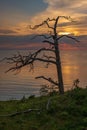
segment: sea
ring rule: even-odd
[[[0,63],[0,100],[2,101],[7,100],[11,100],[20,99],[24,96],[27,98],[32,95],[39,96],[40,94],[40,88],[44,85],[48,85],[48,82],[42,79],[35,79],[35,77],[44,75],[42,76],[50,77],[54,79],[55,82],[57,78],[56,69],[54,65],[49,65],[48,68],[46,63],[35,62],[34,67],[34,68],[31,72],[29,66],[27,66],[23,68],[19,71],[11,71],[7,73],[6,72],[11,66],[12,65],[6,62],[7,61],[3,61],[1,62]],[[63,76],[64,86],[65,91],[69,90],[73,88],[73,82],[77,79],[79,79],[79,87],[83,87],[83,88],[87,87],[87,50],[61,50],[60,54],[61,58],[62,72]],[[28,50],[0,50],[0,62],[3,58],[12,56],[15,54],[20,53],[24,55],[30,54]],[[36,50],[31,50],[31,52],[34,51]],[[47,55],[52,55],[50,54],[49,54]]]

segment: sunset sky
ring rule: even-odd
[[[35,44],[41,42],[41,38],[36,40],[32,41],[30,39],[32,35],[40,33],[41,34],[48,33],[49,30],[45,27],[43,25],[43,27],[36,30],[31,30],[29,27],[29,25],[33,25],[41,23],[41,22],[49,17],[52,18],[54,18],[61,15],[66,16],[70,16],[77,22],[74,22],[70,23],[70,22],[63,19],[60,19],[59,24],[59,31],[58,29],[59,34],[70,34],[75,36],[80,39],[80,46],[86,49],[87,49],[87,44],[86,46],[87,38],[87,0],[44,0],[0,0],[0,49],[23,49],[26,45],[26,49],[28,47],[32,48],[32,46],[36,46],[34,47],[38,48],[36,47],[41,45],[39,44]],[[65,38],[66,42],[68,41]],[[32,45],[29,44],[32,43]]]

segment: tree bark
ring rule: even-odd
[[[64,94],[64,88],[63,81],[62,70],[60,56],[59,49],[59,45],[57,43],[55,46],[55,50],[56,62],[57,76],[59,85],[58,83],[59,91],[59,93],[62,94]]]
[[[58,88],[59,86],[59,92],[60,94],[64,94],[64,88],[63,81],[62,70],[60,57],[59,48],[58,40],[57,37],[58,39],[57,30],[57,26],[59,18],[60,17],[57,17],[54,25],[54,38],[53,36],[55,50],[56,63],[57,75],[58,80],[59,84]]]

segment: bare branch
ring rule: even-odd
[[[49,25],[49,21],[55,21],[57,20],[53,18],[53,19],[48,18],[40,24],[36,25],[33,27],[30,26],[30,29],[36,29],[40,27],[41,26],[42,26],[46,24],[48,28],[55,29]]]
[[[30,65],[31,69],[34,67],[32,67],[34,62],[37,61],[39,61],[49,63],[56,64],[56,62],[51,60],[48,60],[40,58],[33,58],[31,57],[28,61],[27,63],[25,59],[25,63],[24,64],[20,63],[20,65],[18,64],[13,67],[12,67],[6,71],[6,73],[10,71],[14,71],[20,69],[25,66]],[[18,61],[17,60],[17,62],[18,62]]]
[[[58,86],[59,84],[51,79],[52,78],[47,78],[43,76],[37,76],[39,77],[35,77],[35,79],[41,79],[39,78],[44,79],[53,84]]]
[[[69,16],[57,16],[60,18],[64,18],[72,22],[76,22]]]
[[[22,65],[18,66],[16,66],[12,67],[6,71],[4,72],[6,73],[10,71],[14,72],[14,71],[22,68],[24,66]]]
[[[53,19],[47,18],[47,21],[56,21],[56,19],[54,17]]]
[[[48,60],[40,58],[30,58],[33,60],[27,63],[29,64],[33,61],[39,61],[46,62],[49,63],[47,62],[54,64],[56,64],[56,62],[51,60]]]
[[[52,19],[48,18],[45,20],[40,24],[36,25],[33,27],[32,28],[30,24],[29,27],[31,29],[36,29],[40,27],[41,26],[45,25],[46,24],[49,29],[50,27],[53,31],[55,29],[51,26],[49,24],[50,21],[54,21],[57,22],[57,19],[61,18],[64,18],[71,21],[72,22],[76,22],[69,16],[58,16],[56,20],[55,18]]]
[[[12,67],[5,72],[18,70],[25,66],[30,65],[31,71],[34,67],[33,68],[33,64],[35,61],[39,61],[49,63],[55,64],[57,63],[53,60],[41,58],[39,56],[40,53],[45,51],[49,51],[54,52],[54,50],[50,49],[42,48],[37,51],[33,53],[29,53],[29,55],[25,56],[23,56],[19,53],[16,55],[10,58],[7,58],[7,57],[3,59],[8,61],[6,62],[14,65],[12,66],[14,67]]]
[[[49,28],[53,29],[55,28],[51,27],[47,21],[44,21],[44,22],[48,27]]]
[[[50,59],[54,59],[55,61],[55,65],[56,63],[56,58],[52,56],[43,55],[43,57],[44,57],[49,61]],[[46,67],[47,69],[48,67],[50,64],[50,63],[51,62],[47,62]]]
[[[57,38],[57,40],[59,40],[64,37],[70,38],[71,39],[77,42],[81,42],[80,41],[73,37],[68,35],[63,35]]]
[[[55,59],[56,61],[56,58],[52,56],[43,55],[43,57],[47,58],[48,60],[51,59]]]
[[[50,41],[46,40],[42,41],[45,43],[50,43],[48,44],[54,45],[54,43]]]

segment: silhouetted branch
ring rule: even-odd
[[[51,59],[55,59],[56,61],[56,58],[52,56],[43,55],[43,57],[47,58],[48,60]]]
[[[20,69],[25,66],[28,65],[30,65],[31,70],[33,70],[31,69],[35,67],[33,67],[32,67],[34,62],[37,61],[46,62],[44,63],[49,63],[56,64],[56,62],[51,60],[44,59],[40,58],[33,58],[31,57],[27,63],[25,59],[25,63],[23,63],[25,64],[21,63],[20,62],[18,64],[18,60],[17,63],[17,65],[13,66],[15,67],[12,67],[6,71],[6,73],[10,71],[14,71]],[[20,63],[22,65],[19,65],[19,64]]]
[[[69,16],[58,16],[59,18],[63,18],[68,20],[72,22],[76,22]]]
[[[25,56],[23,56],[19,53],[16,55],[12,57],[8,58],[7,57],[3,59],[8,61],[6,62],[14,65],[12,66],[14,67],[12,67],[5,72],[11,71],[14,71],[20,69],[25,66],[28,65],[30,65],[31,70],[34,68],[33,65],[35,61],[39,61],[49,63],[56,64],[56,61],[45,58],[47,57],[43,58],[40,58],[39,55],[41,52],[47,51],[54,52],[54,50],[50,49],[42,48],[37,51],[33,53],[29,53],[29,55]]]
[[[49,28],[53,29],[55,28],[51,27],[47,21],[44,21],[44,22],[48,27]]]
[[[49,61],[50,59],[54,59],[55,61],[55,65],[56,63],[56,58],[52,56],[43,55],[43,57],[44,57]],[[48,67],[50,64],[50,63],[51,62],[47,62],[46,67],[47,69]]]
[[[56,64],[56,62],[51,60],[48,60],[40,58],[31,58],[32,60],[37,61],[47,62],[48,64],[48,62],[54,64]],[[30,63],[31,63],[31,62],[30,61]]]
[[[68,35],[63,35],[57,38],[57,40],[59,40],[64,37],[70,38],[71,39],[77,42],[81,42],[80,41],[73,37]]]
[[[56,21],[56,19],[54,17],[53,19],[47,18],[47,21]]]
[[[58,86],[59,84],[51,79],[52,78],[47,78],[43,76],[37,76],[39,77],[35,77],[35,79],[41,79],[39,78],[44,79],[53,84]]]
[[[42,41],[45,43],[49,43],[50,45],[54,45],[54,43],[50,41],[46,40]]]
[[[46,24],[48,28],[55,29],[49,25],[49,21],[53,21],[57,20],[53,18],[53,19],[48,18],[40,24],[36,25],[33,27],[30,26],[30,29],[36,29],[40,27],[41,26],[42,26]]]

